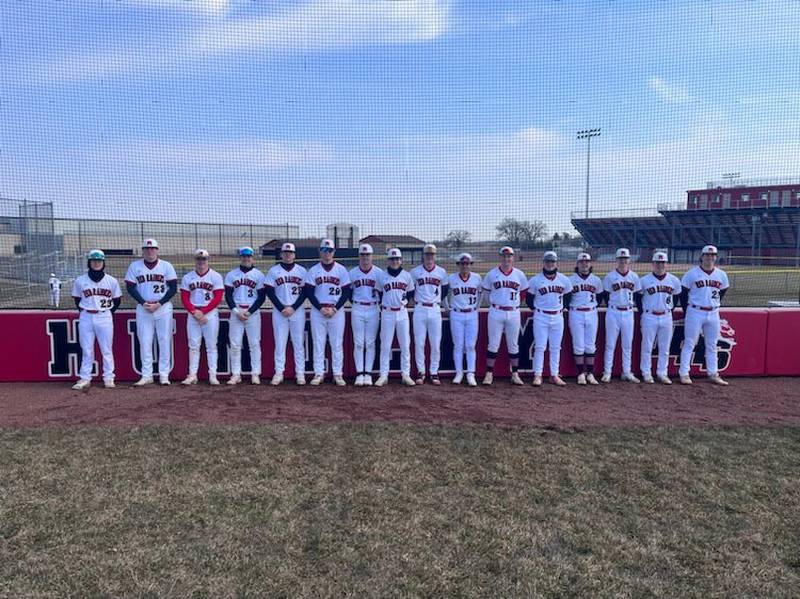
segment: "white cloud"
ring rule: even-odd
[[[688,92],[685,87],[675,84],[671,84],[659,77],[650,77],[648,80],[648,86],[664,100],[671,103],[685,103],[693,100],[693,98]]]

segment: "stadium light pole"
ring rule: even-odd
[[[590,164],[590,153],[591,139],[594,137],[600,136],[601,132],[600,127],[595,129],[577,131],[577,139],[586,139],[587,141],[586,179],[585,194],[585,218],[588,219],[589,209],[589,186]]]

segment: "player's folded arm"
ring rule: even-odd
[[[248,310],[252,314],[256,313],[261,307],[264,303],[266,299],[267,295],[267,289],[263,287],[257,291],[257,297]]]
[[[126,289],[129,295],[139,304],[144,304],[145,300],[138,291],[136,283],[131,282],[126,280]]]
[[[315,286],[310,284],[305,284],[305,292],[306,296],[309,300],[313,307],[320,311],[322,310],[322,306],[315,294]]]
[[[234,310],[236,306],[233,296],[234,291],[232,286],[227,286],[226,284],[224,291],[224,295],[225,301],[229,308],[229,309]]]
[[[349,283],[341,288],[341,294],[339,300],[335,303],[335,308],[337,311],[341,309],[350,298],[352,291]]]
[[[163,305],[170,301],[175,294],[176,296],[178,283],[176,278],[171,280],[167,281],[167,289],[163,297],[158,302]]]
[[[285,308],[284,304],[278,299],[277,295],[273,286],[269,285],[265,285],[263,289],[267,297],[275,308],[280,312]]]

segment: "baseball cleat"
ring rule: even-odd
[[[314,386],[318,386],[321,385],[324,379],[323,375],[315,375],[310,382],[310,385]]]
[[[91,380],[82,379],[78,381],[72,386],[73,391],[74,390],[85,390],[89,388],[91,384]]]
[[[689,385],[693,384],[693,382],[689,375],[682,375],[684,376],[680,376],[680,383],[685,385]]]
[[[714,374],[709,376],[709,381],[715,384],[723,386],[728,386],[729,384],[728,382],[721,378],[721,376],[717,373]]]
[[[593,373],[587,373],[586,376],[586,382],[591,385],[598,385],[600,384],[595,377]]]
[[[260,375],[254,374],[252,375],[251,376],[251,384],[254,385],[259,385],[261,384]]]
[[[407,386],[415,386],[416,384],[414,380],[408,375],[403,373],[402,378],[402,383]]]
[[[430,380],[431,384],[437,386],[441,385],[441,381],[438,375],[439,374],[432,374]]]
[[[587,383],[587,378],[585,373],[580,373],[577,378],[577,384],[580,385],[586,385]]]
[[[274,374],[270,382],[271,386],[277,386],[281,384],[284,380],[284,376],[281,374]]]
[[[424,383],[424,378],[421,376],[420,376],[414,381],[415,383],[415,385],[423,385]]]
[[[363,385],[366,386],[372,386],[373,384],[372,375],[368,374],[364,374],[366,375],[363,375]]]
[[[296,384],[299,386],[303,386],[306,384],[306,380],[304,375],[301,375],[296,377]]]
[[[380,387],[381,387],[385,386],[388,382],[388,376],[384,375],[379,376],[379,377],[375,383],[375,386]]]
[[[650,375],[647,375],[643,376],[643,382],[650,384],[654,384],[655,382],[654,378]]]
[[[346,382],[342,376],[343,375],[334,375],[333,378],[334,383],[338,386],[346,386]]]
[[[159,384],[163,386],[167,386],[171,385],[171,383],[168,377],[169,376],[162,376],[160,377],[159,378]]]
[[[557,386],[566,386],[567,383],[558,375],[551,377],[551,383]]]
[[[492,385],[493,383],[493,373],[491,372],[487,372],[482,382],[483,385]]]
[[[621,376],[621,380],[632,383],[636,383],[636,384],[640,383],[640,381],[636,376],[631,373],[627,373],[629,374],[624,374]]]
[[[198,380],[197,376],[193,374],[189,374],[181,383],[183,385],[192,385],[197,384]]]
[[[148,385],[153,383],[154,382],[153,377],[147,377],[143,376],[137,381],[132,385],[135,387],[140,387]]]
[[[354,385],[354,386],[359,387],[364,386],[364,379],[363,375],[358,375],[355,380]]]
[[[666,385],[670,385],[672,384],[672,380],[667,376],[659,376],[658,379],[659,382]]]
[[[464,377],[463,373],[456,373],[452,381],[452,384],[456,385],[460,385],[463,381]]]
[[[466,378],[468,386],[473,387],[477,386],[477,383],[476,378],[474,373],[467,373]]]
[[[239,384],[241,381],[241,377],[237,375],[232,375],[227,382],[227,384],[232,386],[235,385]]]
[[[216,375],[211,375],[210,373],[209,377],[208,382],[210,386],[218,386],[221,384],[220,383]]]
[[[114,379],[104,379],[104,387],[107,388],[114,388],[116,387]]]
[[[524,384],[518,372],[517,373],[516,371],[511,373],[511,375],[510,380],[511,384],[520,386]]]
[[[611,375],[607,373],[604,373],[601,378],[601,382],[604,383],[610,383],[611,381]]]
[[[535,375],[533,380],[532,385],[537,387],[542,385],[542,376],[540,375]]]

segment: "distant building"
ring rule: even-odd
[[[426,242],[425,241],[410,235],[370,235],[361,239],[359,243],[367,243],[372,246],[376,254],[385,256],[386,252],[389,248],[396,248],[400,249],[404,256],[404,260],[409,263],[415,263],[421,261],[422,249]]]
[[[337,248],[357,248],[359,241],[359,227],[349,223],[335,223],[326,226],[326,237],[334,240],[335,244]]]

